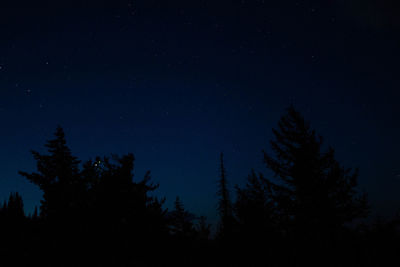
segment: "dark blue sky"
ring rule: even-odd
[[[39,204],[40,192],[17,174],[17,170],[34,171],[35,165],[29,149],[42,151],[44,142],[51,138],[56,126],[63,125],[72,152],[84,161],[95,156],[133,152],[136,157],[136,178],[140,179],[148,168],[152,171],[154,181],[161,183],[157,194],[167,197],[167,206],[179,195],[187,208],[200,215],[205,214],[215,222],[216,192],[219,152],[224,151],[230,185],[243,183],[251,168],[264,172],[261,149],[268,149],[271,131],[288,105],[293,103],[337,152],[338,159],[347,167],[360,167],[360,188],[368,192],[375,213],[390,215],[400,208],[400,142],[399,37],[400,24],[396,14],[398,4],[394,1],[278,1],[87,1],[39,1],[31,5],[20,1],[2,1],[0,8],[0,163],[0,199],[5,199],[11,191],[20,191],[28,211]]]

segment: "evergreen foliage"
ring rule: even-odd
[[[226,170],[224,164],[224,156],[222,152],[220,155],[220,175],[218,183],[218,188],[217,195],[219,196],[218,209],[221,221],[219,232],[219,237],[223,239],[229,238],[232,234],[234,221],[232,207],[226,174]]]
[[[13,192],[0,208],[0,226],[3,230],[0,254],[4,266],[25,266],[29,265],[54,266],[264,266],[389,266],[396,258],[400,245],[400,216],[390,221],[377,220],[373,225],[360,224],[355,221],[368,215],[367,195],[357,191],[358,171],[346,168],[339,163],[332,148],[324,146],[322,140],[294,107],[290,106],[278,122],[278,129],[273,129],[274,139],[271,143],[272,152],[263,151],[265,164],[274,175],[269,177],[252,170],[243,186],[235,186],[235,202],[231,201],[223,154],[219,158],[218,209],[220,224],[213,239],[212,228],[204,216],[197,217],[185,208],[179,197],[175,200],[173,210],[169,212],[163,207],[165,200],[154,196],[159,184],[152,183],[150,170],[140,180],[134,177],[135,158],[133,154],[107,157],[97,157],[82,164],[72,153],[67,145],[63,129],[58,126],[54,138],[45,144],[48,153],[32,152],[37,168],[36,173],[19,172],[28,180],[39,187],[44,192],[39,213],[37,207],[31,215],[25,216],[22,196]]]
[[[343,167],[335,158],[334,150],[330,147],[323,151],[322,136],[318,136],[315,132],[294,107],[290,106],[285,114],[278,123],[278,129],[273,129],[275,139],[270,142],[274,157],[264,151],[264,161],[269,169],[273,171],[278,181],[274,182],[270,179],[265,180],[265,184],[271,189],[273,199],[277,206],[281,218],[280,222],[290,228],[286,229],[309,235],[308,231],[314,232],[318,229],[322,231],[328,229],[334,231],[355,219],[366,216],[368,211],[367,199],[365,194],[358,194],[356,189],[358,175],[358,171]]]
[[[55,139],[49,140],[45,145],[49,154],[42,154],[36,151],[32,151],[33,156],[37,163],[37,172],[32,173],[18,172],[31,182],[39,187],[43,192],[43,199],[41,202],[41,215],[50,219],[61,220],[72,217],[72,213],[77,211],[82,205],[82,195],[85,189],[85,184],[80,180],[78,164],[81,163],[76,157],[72,156],[70,149],[67,147],[64,132],[61,127],[57,127],[55,134]]]
[[[185,210],[184,206],[179,197],[176,197],[176,199],[174,203],[174,209],[170,214],[171,228],[171,233],[176,237],[182,239],[193,239],[195,236],[195,230],[193,221],[195,218],[195,216],[186,210]]]

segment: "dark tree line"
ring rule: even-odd
[[[28,180],[39,187],[43,193],[39,212],[36,208],[32,215],[25,215],[21,195],[13,192],[0,208],[0,224],[3,230],[0,260],[6,265],[77,266],[302,266],[381,266],[397,260],[396,255],[400,249],[399,218],[386,222],[378,221],[370,226],[356,221],[368,216],[369,208],[366,194],[357,190],[358,171],[343,167],[336,159],[333,148],[324,146],[321,136],[317,135],[300,113],[290,106],[273,132],[275,138],[270,142],[271,150],[263,152],[265,165],[274,174],[270,177],[252,170],[243,186],[235,186],[234,194],[230,191],[223,153],[220,157],[219,180],[217,191],[220,219],[215,238],[211,236],[211,226],[203,215],[198,217],[186,209],[178,196],[175,201],[173,210],[169,211],[163,207],[165,200],[153,196],[159,185],[153,183],[149,172],[141,179],[136,179],[133,174],[135,157],[131,154],[121,156],[101,157],[81,163],[68,148],[62,127],[58,127],[54,138],[45,144],[47,154],[31,151],[37,165],[34,173],[20,172]]]
[[[236,196],[235,200],[230,202],[224,163],[221,154],[221,171],[218,193],[220,197],[219,208],[221,222],[220,237],[230,242],[221,242],[223,249],[227,249],[231,256],[231,262],[239,265],[292,266],[378,266],[392,262],[398,262],[396,255],[400,248],[399,219],[370,226],[360,222],[369,215],[369,206],[366,194],[357,190],[358,171],[343,166],[336,160],[333,148],[324,145],[321,136],[317,135],[310,125],[294,107],[290,106],[278,122],[278,127],[273,129],[274,139],[270,141],[270,151],[263,151],[265,165],[273,175],[269,177],[252,170],[248,176],[244,186],[235,186]]]

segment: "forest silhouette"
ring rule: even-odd
[[[141,179],[134,177],[134,154],[100,157],[84,162],[73,156],[67,144],[63,129],[58,127],[52,140],[45,144],[46,154],[31,151],[36,163],[36,172],[18,172],[24,177],[39,188],[43,194],[40,206],[31,214],[25,215],[22,197],[17,193],[11,193],[0,209],[0,224],[2,228],[1,261],[3,266],[216,266],[390,266],[397,265],[400,246],[399,217],[386,221],[377,219],[372,223],[366,223],[361,220],[371,215],[367,195],[357,188],[358,171],[343,166],[336,160],[333,148],[325,146],[322,139],[294,107],[289,106],[273,130],[274,139],[270,141],[271,153],[263,151],[265,166],[274,174],[270,176],[251,170],[244,186],[234,186],[234,190],[230,191],[224,156],[220,154],[218,186],[215,190],[219,198],[218,208],[220,219],[215,236],[211,234],[211,227],[205,216],[198,216],[187,210],[178,196],[175,200],[173,210],[164,208],[165,199],[154,197],[158,184],[152,183],[150,171]]]

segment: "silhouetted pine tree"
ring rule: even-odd
[[[24,172],[18,172],[41,189],[43,193],[43,197],[40,208],[40,220],[36,224],[36,231],[42,235],[34,238],[39,242],[42,249],[48,251],[44,259],[44,265],[49,264],[53,261],[60,258],[66,258],[65,264],[68,265],[77,258],[84,255],[83,251],[86,238],[84,227],[86,223],[85,217],[87,213],[86,205],[87,201],[87,182],[81,178],[79,167],[80,160],[73,156],[66,142],[64,131],[61,127],[57,127],[55,134],[55,138],[46,142],[47,154],[43,154],[36,151],[32,151],[33,156],[36,161],[37,172],[30,173]]]
[[[162,207],[164,201],[151,196],[150,193],[158,188],[158,184],[150,183],[151,177],[148,171],[142,181],[135,182],[133,173],[134,165],[134,154],[128,154],[121,157],[114,155],[111,159],[107,157],[86,162],[83,167],[82,174],[84,180],[88,182],[88,189],[89,223],[88,232],[95,241],[92,248],[94,253],[99,253],[104,257],[111,254],[118,259],[105,259],[100,262],[113,260],[110,264],[130,262],[134,260],[144,259],[150,251],[148,246],[158,249],[165,240],[168,234],[168,228],[165,216],[166,211]]]
[[[233,230],[234,219],[232,209],[232,205],[229,192],[228,183],[226,175],[226,172],[224,164],[223,153],[220,153],[220,176],[218,184],[218,189],[217,194],[220,198],[218,204],[218,209],[221,220],[220,228],[218,233],[220,238],[225,239],[231,237]]]
[[[271,141],[271,146],[274,153],[274,157],[264,152],[264,159],[267,167],[274,172],[277,181],[267,180],[272,190],[272,195],[277,207],[278,215],[285,230],[298,240],[303,242],[303,248],[307,247],[304,242],[322,248],[322,244],[331,243],[340,236],[340,231],[346,223],[367,214],[367,203],[365,194],[359,195],[356,190],[358,172],[342,167],[335,158],[333,149],[329,147],[326,151],[322,151],[322,138],[315,133],[301,115],[294,107],[290,106],[285,114],[278,123],[278,130],[273,129],[275,140]]]
[[[184,206],[179,197],[176,197],[176,199],[174,203],[174,210],[168,215],[170,215],[171,227],[171,233],[176,237],[180,239],[193,239],[195,236],[195,231],[193,221],[195,218],[195,216],[189,212],[185,210]]]
[[[11,193],[8,199],[8,201],[4,201],[4,202],[1,209],[0,210],[0,219],[7,222],[14,223],[18,221],[22,221],[25,217],[23,201],[21,197],[18,192],[14,193]]]
[[[267,234],[270,234],[277,226],[277,218],[275,218],[275,209],[271,194],[271,190],[268,181],[264,178],[262,174],[257,175],[253,169],[251,173],[248,177],[246,185],[242,188],[236,186],[237,199],[234,206],[236,216],[240,229],[241,234],[246,236],[248,238],[265,238]]]
[[[75,212],[82,207],[83,195],[87,187],[80,178],[78,165],[80,161],[76,157],[72,156],[70,149],[67,147],[64,132],[61,127],[57,127],[55,134],[55,139],[49,140],[45,145],[49,154],[42,154],[36,151],[31,151],[37,163],[37,172],[32,173],[28,173],[20,171],[19,173],[31,182],[39,187],[43,192],[43,200],[41,200],[41,216],[50,219],[63,220],[71,216]]]
[[[0,251],[0,256],[2,265],[13,264],[19,265],[23,258],[25,253],[26,245],[24,238],[26,235],[27,230],[26,227],[26,219],[23,206],[23,201],[21,197],[18,193],[11,193],[8,199],[8,201],[4,201],[3,206],[0,210],[0,227],[2,230],[1,234]]]
[[[253,169],[247,178],[247,182],[242,188],[238,186],[235,187],[237,196],[234,205],[235,216],[237,221],[237,231],[236,236],[241,253],[239,253],[243,261],[242,265],[254,265],[264,261],[268,257],[268,263],[274,266],[278,258],[278,254],[282,248],[280,245],[281,238],[279,220],[278,220],[274,202],[271,195],[271,189],[269,184],[262,174],[257,175]]]
[[[149,195],[149,193],[157,189],[158,185],[150,182],[151,179],[150,172],[147,172],[142,180],[138,182],[133,181],[134,158],[133,154],[128,154],[121,157],[113,156],[113,162],[106,157],[101,160],[98,159],[92,166],[86,163],[83,172],[87,180],[92,181],[89,183],[90,191],[93,196],[93,203],[101,215],[111,220],[115,223],[119,223],[126,224],[130,223],[139,224],[146,228],[150,226],[149,221],[152,216],[161,216],[157,219],[163,218],[164,211],[161,208],[163,201]],[[101,169],[99,166],[101,163]]]

